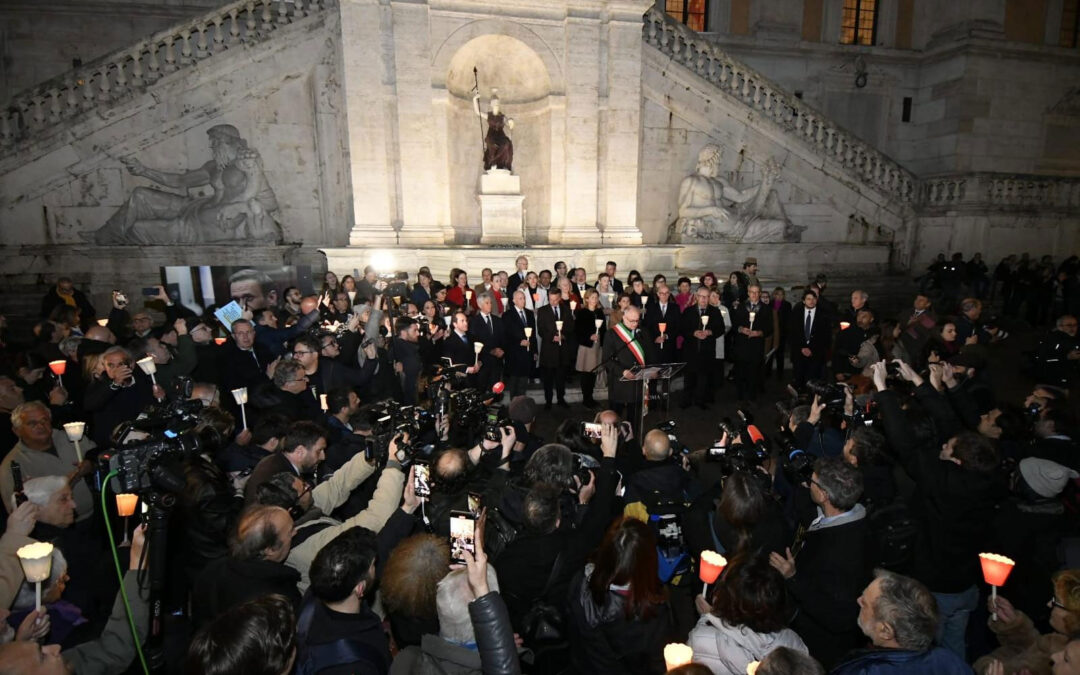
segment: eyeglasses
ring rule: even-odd
[[[291,353],[295,356],[299,356],[311,354],[317,353],[313,351],[307,351],[295,350]]]
[[[1057,600],[1056,596],[1052,596],[1048,603],[1048,607],[1052,608],[1056,607],[1066,611],[1069,609],[1062,603]]]
[[[333,347],[337,347],[339,346],[337,342],[332,341],[322,345],[321,349],[325,349]]]

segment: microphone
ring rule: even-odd
[[[754,425],[748,425],[746,428],[747,433],[751,439],[752,443],[758,443],[766,439],[758,428]]]
[[[498,395],[500,395],[504,392],[505,388],[505,384],[501,381],[494,383],[492,387],[492,392]]]

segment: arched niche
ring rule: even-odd
[[[497,89],[503,111],[516,122],[511,136],[514,144],[513,173],[520,176],[525,202],[528,242],[546,244],[551,218],[551,193],[552,99],[555,89],[551,69],[553,54],[527,29],[509,22],[479,21],[455,31],[436,53],[434,72],[443,79],[433,84],[446,90],[446,123],[451,222],[454,226],[456,243],[478,243],[481,235],[479,207],[477,197],[482,169],[483,134],[486,127],[474,113],[472,103],[475,85],[474,67],[479,74],[482,112],[487,113],[492,89]]]

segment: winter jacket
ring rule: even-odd
[[[315,556],[321,548],[344,531],[357,526],[364,527],[378,533],[397,509],[401,499],[405,477],[400,468],[388,465],[382,472],[375,492],[367,508],[355,516],[343,522],[326,516],[317,517],[298,528],[286,563],[301,573],[300,589],[303,594],[309,584],[308,571]],[[313,492],[314,506],[324,513],[331,512],[346,500],[350,492],[372,473],[373,469],[360,454],[348,463],[328,481],[317,486]]]
[[[795,632],[786,628],[774,633],[758,633],[745,626],[731,625],[713,614],[704,614],[689,634],[689,644],[693,651],[695,663],[706,665],[715,675],[741,675],[747,672],[748,663],[762,660],[771,650],[782,646],[808,653],[807,647]]]
[[[1001,646],[976,661],[973,666],[976,673],[984,673],[993,660],[1000,660],[1004,665],[1004,672],[1009,673],[1019,672],[1026,669],[1033,675],[1050,675],[1052,671],[1050,658],[1052,654],[1063,649],[1068,641],[1067,637],[1058,633],[1039,635],[1030,618],[1022,612],[1017,611],[1014,619],[1010,622],[988,620],[988,626],[996,635]]]
[[[936,647],[928,651],[915,651],[899,649],[869,649],[853,651],[831,671],[831,675],[910,675],[916,673],[920,675],[969,675],[973,672],[971,668],[952,652],[942,647]]]
[[[230,608],[249,600],[263,595],[278,594],[287,598],[295,608],[299,607],[301,596],[297,589],[299,578],[297,571],[281,563],[259,559],[244,560],[228,557],[211,562],[201,573],[195,582],[192,597],[192,620],[196,630]]]
[[[641,675],[664,672],[663,648],[671,636],[672,624],[670,610],[667,604],[653,606],[648,617],[626,617],[624,597],[616,590],[609,590],[604,604],[598,607],[594,602],[587,583],[593,569],[591,563],[572,581],[568,598],[572,672],[594,675]]]
[[[423,635],[420,647],[410,647],[400,652],[394,660],[390,671],[391,675],[518,675],[521,671],[513,633],[505,605],[497,592],[490,592],[470,603],[468,607],[476,641],[476,647],[472,648],[449,642],[435,635]]]

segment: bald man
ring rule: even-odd
[[[667,434],[654,428],[646,434],[642,441],[642,453],[645,460],[643,466],[628,479],[624,498],[628,514],[633,511],[632,506],[636,503],[641,503],[648,507],[658,501],[685,501],[692,493],[689,473],[684,468],[682,460],[672,460],[672,446]]]

